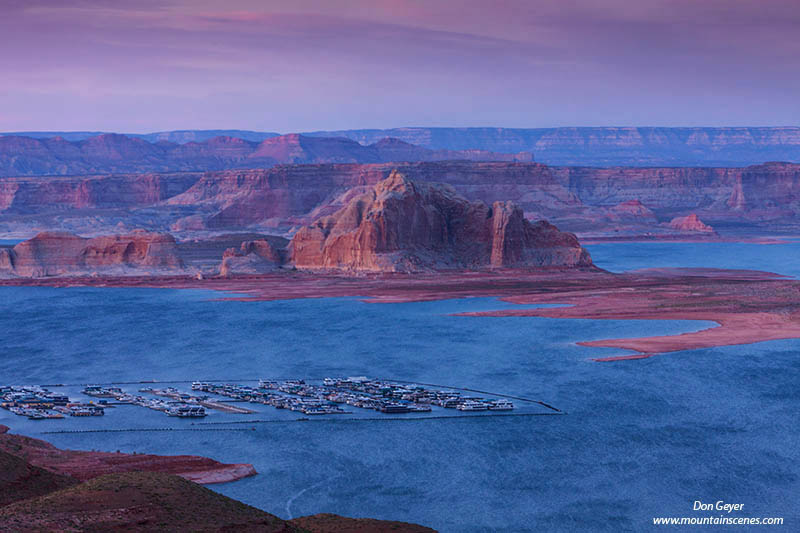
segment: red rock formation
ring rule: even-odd
[[[222,263],[220,267],[220,276],[227,277],[237,274],[260,274],[274,271],[287,260],[285,256],[287,240],[278,237],[274,237],[269,240],[263,239],[242,242],[240,249],[230,248],[223,253]]]
[[[637,199],[620,203],[608,209],[607,213],[610,220],[623,220],[641,222],[656,222],[656,217],[654,212]]]
[[[671,220],[671,221],[668,225],[672,228],[681,231],[711,233],[715,232],[712,227],[705,224],[698,218],[696,214],[692,214],[682,217],[677,217]]]
[[[174,271],[183,268],[174,238],[167,234],[151,233],[144,231],[136,231],[130,234],[98,237],[89,240],[67,232],[44,232],[31,239],[21,242],[0,256],[0,273],[25,277],[41,277],[66,274],[81,275],[113,270],[125,273],[130,270],[141,272],[149,270],[154,271]]]
[[[472,203],[457,194],[452,187],[411,181],[396,171],[365,193],[353,199],[342,209],[297,232],[290,243],[290,258],[298,268],[364,271],[411,271],[432,269],[528,266],[591,266],[591,259],[573,235],[563,233],[544,221],[532,224],[525,219],[521,210],[511,203],[495,202],[491,208],[482,203]]]
[[[44,277],[79,270],[81,263],[81,253],[87,240],[78,236],[64,232],[42,232],[35,237],[17,244],[10,252],[12,269],[10,273],[24,277]]]
[[[726,204],[733,210],[740,211],[746,208],[746,201],[744,195],[741,176],[737,176],[730,196]]]

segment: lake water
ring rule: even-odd
[[[720,242],[700,243],[653,242],[629,243],[603,243],[585,246],[590,252],[595,263],[605,269],[616,272],[646,268],[669,267],[697,267],[763,270],[800,278],[800,241],[790,241],[777,244],[735,243]]]
[[[502,318],[458,317],[452,313],[513,307],[490,297],[403,304],[368,304],[354,298],[251,302],[214,301],[217,293],[152,289],[23,288],[0,288],[1,383],[82,383],[91,382],[367,375],[469,387],[543,400],[567,412],[564,416],[502,417],[382,421],[322,420],[243,424],[196,424],[130,405],[109,410],[104,418],[30,422],[0,409],[0,423],[67,448],[206,455],[224,462],[252,462],[261,475],[212,488],[284,518],[322,512],[417,522],[446,532],[509,531],[639,531],[652,529],[653,516],[707,516],[691,510],[694,500],[745,503],[744,516],[783,516],[790,531],[800,517],[800,427],[800,366],[797,341],[777,341],[752,345],[680,352],[642,360],[608,363],[590,362],[590,357],[625,354],[622,350],[579,347],[575,341],[614,337],[667,334],[706,328],[710,323],[686,321],[602,321],[512,317]],[[597,263],[613,270],[659,266],[666,256],[678,267],[700,258],[716,267],[735,256],[736,267],[785,272],[786,259],[770,251],[783,245],[731,250],[727,246],[674,243],[655,251],[651,244],[617,243],[589,247]],[[204,422],[280,418],[272,407],[256,406],[258,415],[210,414]],[[167,428],[202,430],[42,434],[50,429]]]

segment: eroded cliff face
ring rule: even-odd
[[[740,211],[747,217],[753,219],[769,220],[794,218],[800,215],[800,164],[778,163],[768,163],[742,169],[741,177],[734,187],[729,198],[728,205],[736,211]]]
[[[186,191],[201,177],[201,173],[187,174],[148,174],[81,176],[65,178],[6,178],[0,180],[0,213],[19,214],[50,212],[61,212],[73,209],[132,208],[151,206]]]
[[[552,169],[562,183],[585,204],[597,206],[611,206],[626,202],[637,201],[654,209],[685,209],[690,206],[694,208],[724,208],[731,195],[734,185],[744,169],[728,168],[637,168],[623,167],[601,168],[577,167],[558,167]]]
[[[573,235],[563,233],[545,222],[532,224],[525,219],[521,209],[510,203],[496,202],[490,208],[482,203],[468,201],[449,186],[412,181],[396,170],[368,191],[352,199],[341,210],[297,231],[289,246],[290,259],[297,268],[360,271],[402,272],[459,268],[496,268],[520,266],[551,266],[562,267],[591,266],[591,259]]]
[[[287,240],[279,237],[271,237],[267,239],[260,239],[242,242],[239,249],[229,247],[223,254],[219,272],[221,277],[228,277],[240,274],[258,274],[272,272],[281,267],[287,260]]]
[[[43,277],[60,275],[123,274],[166,273],[179,272],[184,268],[174,239],[171,235],[136,231],[130,234],[106,236],[89,239],[65,232],[44,232],[9,249],[0,250],[0,275],[26,277]]]
[[[591,259],[587,251],[581,247],[575,235],[558,230],[555,226],[544,220],[532,223],[525,219],[522,210],[512,202],[494,202],[490,213],[492,222],[490,267],[497,268],[523,266],[562,266],[571,267],[592,265]]]

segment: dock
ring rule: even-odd
[[[257,413],[257,411],[234,405],[226,404],[221,401],[217,401],[184,393],[172,388],[164,389],[156,389],[148,388],[146,389],[140,389],[140,392],[145,392],[157,396],[166,397],[179,402],[187,402],[196,403],[206,408],[228,413],[239,414],[252,414]]]

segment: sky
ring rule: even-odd
[[[138,133],[176,129],[244,129],[282,132],[412,126],[558,127],[563,126],[800,126],[800,2],[793,0],[299,0],[0,0],[0,131],[112,131]]]

